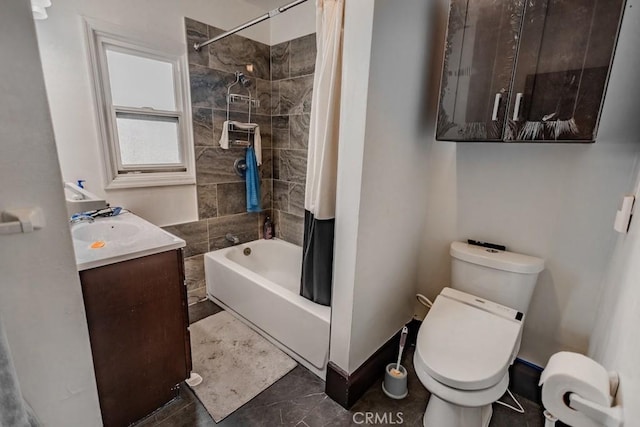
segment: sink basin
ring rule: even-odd
[[[185,241],[131,213],[127,212],[114,217],[96,218],[94,222],[83,222],[71,225],[71,232],[76,259],[76,263],[79,271],[102,266],[180,248],[185,246]]]
[[[91,244],[98,241],[102,241],[108,244],[110,242],[119,241],[122,243],[135,240],[141,229],[140,225],[119,221],[115,221],[111,219],[104,219],[89,223],[83,223],[72,226],[72,237],[77,240]]]

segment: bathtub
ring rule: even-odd
[[[316,304],[299,295],[302,253],[302,248],[279,239],[259,240],[207,253],[204,258],[207,296],[212,300],[238,317],[262,335],[324,380],[328,358],[330,325],[330,307]]]

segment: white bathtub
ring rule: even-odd
[[[324,380],[328,358],[329,342],[330,308],[313,303],[299,295],[302,248],[279,239],[272,240],[259,240],[207,253],[204,258],[207,293],[208,297],[239,317],[280,348]],[[252,251],[248,256],[243,253],[248,248]]]

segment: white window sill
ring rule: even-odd
[[[117,176],[105,186],[105,190],[148,187],[170,186],[179,185],[185,185],[196,184],[196,177],[189,173],[181,174],[173,173],[151,173],[129,174],[125,174]]]

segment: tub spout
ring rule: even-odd
[[[237,236],[230,234],[232,233],[227,233],[225,237],[227,241],[229,241],[233,243],[235,245],[239,244],[240,242],[239,238]]]

